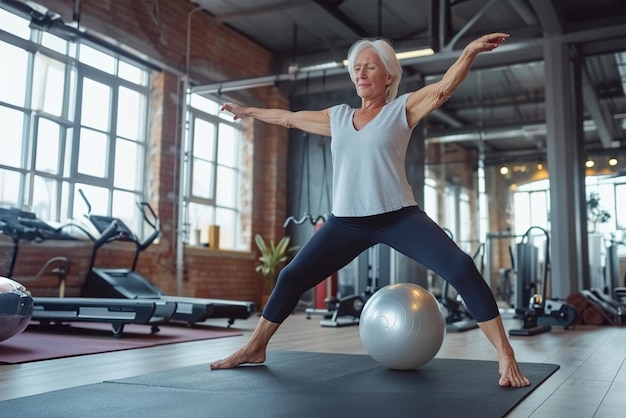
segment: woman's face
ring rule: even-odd
[[[354,62],[354,68],[353,79],[356,87],[357,93],[362,99],[373,99],[382,98],[384,99],[387,87],[392,82],[391,77],[386,71],[382,61],[379,56],[373,48],[366,48],[358,54]]]

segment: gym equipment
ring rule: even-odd
[[[390,368],[400,370],[408,370],[415,369],[429,362],[437,353],[441,347],[445,333],[446,322],[437,299],[429,292],[420,286],[409,283],[396,283],[382,288],[370,297],[363,309],[359,326],[360,338],[368,353],[378,362]]]
[[[369,294],[367,292],[362,295],[353,295],[341,298],[332,296],[328,296],[324,299],[324,303],[327,309],[306,308],[307,319],[310,319],[312,315],[321,315],[324,317],[320,322],[321,327],[340,327],[359,324],[359,318],[364,305]],[[325,280],[331,280],[334,278],[330,277]],[[317,287],[315,290],[318,291]]]
[[[496,297],[501,301],[505,303],[512,308],[516,308],[528,306],[528,299],[521,296],[519,301],[514,298],[517,296],[516,290],[515,261],[515,257],[513,249],[517,250],[517,244],[513,245],[514,241],[520,239],[523,235],[516,235],[511,233],[510,228],[500,232],[490,232],[486,234],[485,249],[486,259],[484,276],[490,285],[496,292]],[[502,267],[499,260],[494,256],[499,253],[499,249],[503,240],[506,241],[511,262],[511,267]],[[498,283],[492,283],[493,278],[498,275]],[[516,305],[521,301],[521,305]]]
[[[626,304],[626,271],[620,286],[619,281],[619,260],[617,254],[617,247],[620,245],[626,245],[626,242],[611,240],[611,244],[608,248],[608,258],[607,263],[609,267],[609,275],[612,287],[613,298],[623,306]]]
[[[326,299],[327,310],[312,312],[308,309],[306,311],[310,318],[311,313],[322,314],[325,316],[320,322],[321,327],[341,327],[351,325],[358,325],[360,316],[365,302],[365,298],[359,295],[354,295],[342,298],[336,298],[332,297]]]
[[[615,239],[607,240],[609,245],[606,248],[606,269],[608,292],[613,292],[613,296],[617,299],[615,290],[620,289],[624,290],[620,282],[620,263],[618,253],[618,247],[622,245],[626,246],[626,242],[616,241]],[[624,276],[623,286],[626,286],[626,272]]]
[[[323,298],[323,303],[327,309],[319,308],[306,308],[307,319],[310,319],[312,315],[323,315],[324,317],[319,324],[324,327],[339,327],[358,324],[361,311],[365,302],[365,298],[361,296],[357,295],[341,298],[332,295],[337,294],[338,282],[338,274],[334,273],[323,282],[317,285],[314,290],[315,292],[314,304]],[[316,232],[323,224],[319,223],[315,225]],[[324,293],[318,296],[318,292]]]
[[[101,235],[94,243],[87,277],[81,289],[81,296],[86,297],[113,298],[123,298],[137,300],[159,300],[175,303],[177,308],[171,320],[185,322],[191,325],[212,318],[228,318],[228,328],[233,324],[236,319],[248,319],[256,310],[256,306],[253,302],[176,296],[169,296],[135,271],[140,253],[148,247],[160,234],[160,220],[148,203],[143,202],[138,205],[144,221],[152,228],[152,232],[143,242],[118,218],[91,214],[91,206],[84,193],[79,191],[89,209],[86,217]],[[116,268],[98,268],[94,267],[98,251],[104,244],[114,241],[130,242],[135,244],[135,251],[132,264],[130,269]],[[102,236],[110,229],[114,231],[108,236]]]
[[[0,342],[19,334],[25,330],[29,323],[33,312],[33,300],[30,295],[21,290],[22,286],[17,282],[0,275]]]
[[[321,208],[323,200],[323,196],[322,192],[325,191],[327,203],[330,207],[330,188],[327,177],[327,163],[325,141],[321,139],[318,144],[322,149],[323,166],[322,183],[323,187],[320,193],[318,215],[316,216],[311,215],[310,167],[309,148],[309,134],[304,132],[304,137],[301,163],[302,171],[300,174],[301,179],[298,191],[298,213],[302,196],[302,192],[304,180],[306,178],[307,186],[307,210],[299,219],[292,215],[287,217],[283,225],[284,229],[288,227],[290,223],[297,225],[301,225],[308,221],[311,225],[316,226],[320,222],[325,222],[328,218],[329,209],[326,213],[321,214]],[[306,177],[303,174],[306,169]]]
[[[315,227],[320,222],[325,222],[328,218],[331,208],[331,189],[328,177],[328,170],[326,142],[322,137],[318,143],[321,148],[322,154],[322,173],[321,186],[319,199],[318,216],[311,215],[311,188],[310,169],[311,165],[310,156],[310,134],[304,131],[303,135],[300,170],[300,181],[298,190],[297,205],[297,212],[300,213],[300,209],[305,179],[307,188],[307,210],[299,219],[292,215],[287,217],[283,225],[284,229],[288,227],[290,223],[297,225],[301,225],[308,221]],[[309,79],[307,75],[305,89],[305,97],[309,96]],[[322,205],[325,192],[327,207],[327,212],[322,213]],[[324,74],[322,81],[323,85],[323,92],[325,92],[325,82],[326,78]],[[322,102],[326,101],[323,97]]]
[[[469,312],[462,301],[450,296],[450,286],[448,282],[444,280],[440,302],[445,313],[446,329],[449,332],[463,332],[478,328],[478,325]]]
[[[44,325],[57,324],[68,322],[98,322],[111,323],[114,337],[122,337],[124,326],[129,323],[146,325],[150,325],[152,332],[159,332],[158,325],[168,322],[172,317],[176,309],[176,303],[160,301],[133,301],[122,299],[113,299],[49,297],[34,297],[32,301],[32,315],[30,319],[37,321]],[[35,214],[14,208],[8,209],[0,208],[0,231],[13,240],[13,250],[8,271],[13,272],[19,250],[19,242],[23,240],[39,242],[49,239],[76,239],[63,232],[61,227],[57,229],[36,218]],[[62,294],[67,268],[60,268],[55,274],[59,274],[60,294]],[[106,240],[116,231],[111,227],[105,231],[100,239]]]
[[[525,234],[516,246],[517,259],[512,261],[512,266],[516,273],[515,304],[515,308],[520,309],[528,308],[532,306],[532,296],[538,293],[538,288],[541,283],[537,278],[538,248],[528,241],[529,236]],[[548,261],[544,260],[544,267],[548,266]]]
[[[545,255],[541,283],[541,294],[535,294],[531,297],[527,308],[516,307],[516,313],[522,317],[522,329],[509,329],[509,336],[531,336],[550,331],[552,326],[561,326],[567,330],[576,320],[576,310],[574,306],[559,300],[546,298],[549,279],[550,266],[549,247],[549,233],[544,229],[537,226],[531,226],[523,236],[520,244],[518,244],[518,249],[522,248],[518,253],[518,280],[517,291],[523,294],[529,290],[532,281],[527,279],[532,276],[532,268],[536,265],[537,253],[531,249],[529,241],[531,232],[536,229],[542,232],[545,236]],[[517,299],[519,304],[520,299],[518,295]]]
[[[610,245],[606,249],[606,265],[605,269],[606,277],[597,284],[600,287],[592,287],[591,289],[581,291],[582,295],[591,303],[600,309],[601,313],[608,322],[613,325],[621,325],[626,324],[626,288],[619,286],[619,261],[617,253],[617,247],[625,244],[612,239],[608,241]]]
[[[355,293],[348,296],[329,296],[325,298],[326,309],[306,308],[307,319],[311,319],[311,315],[323,315],[323,319],[319,322],[322,327],[341,327],[345,326],[358,325],[363,307],[371,295],[378,290],[380,282],[385,280],[381,273],[380,264],[389,261],[390,248],[377,243],[374,247],[367,248],[369,249],[351,262],[356,263],[361,276],[367,276],[364,290],[360,293]]]
[[[611,296],[604,294],[600,289],[591,289],[589,290],[582,290],[580,293],[593,305],[597,307],[604,318],[612,325],[622,325],[626,324],[626,306],[619,300],[614,300]]]
[[[463,332],[478,328],[478,325],[469,312],[459,295],[453,297],[450,284],[445,280],[442,279],[443,283],[442,288],[441,295],[436,297],[442,307],[446,323],[446,330],[449,332]],[[481,244],[471,259],[475,260],[480,256],[484,245]],[[451,239],[453,239],[453,233],[447,228],[442,228]]]
[[[510,306],[513,306],[513,301],[512,299],[515,294],[514,287],[512,279],[512,275],[514,270],[514,259],[513,250],[511,245],[509,245],[508,250],[511,261],[511,268],[500,268],[498,271],[499,277],[497,286],[496,290],[496,294],[499,298],[503,302]]]

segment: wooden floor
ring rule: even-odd
[[[555,363],[562,367],[510,413],[507,417],[565,417],[574,418],[626,416],[626,328],[584,326],[568,330],[554,328],[551,332],[531,337],[511,337],[512,343],[520,362]],[[254,317],[248,320],[235,322],[234,328],[243,332],[243,336],[170,345],[15,365],[0,365],[0,400],[22,397],[70,387],[102,382],[103,380],[125,378],[162,370],[191,365],[202,365],[225,356],[245,342],[259,319]],[[291,316],[279,330],[270,344],[269,350],[299,350],[323,352],[366,354],[358,336],[358,327],[326,328],[319,327],[319,316],[308,320],[302,312]],[[448,333],[437,357],[484,360],[496,360],[494,349],[478,329],[462,333]],[[519,328],[519,320],[505,319],[506,328]],[[211,320],[210,324],[225,326],[225,320]],[[499,376],[493,376],[495,385]]]

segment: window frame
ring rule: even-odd
[[[67,41],[36,28],[30,28],[30,38],[26,39],[0,29],[0,41],[24,50],[27,55],[27,74],[24,89],[25,98],[22,106],[0,101],[1,107],[21,112],[23,117],[21,136],[20,162],[17,166],[0,165],[2,172],[16,173],[19,179],[18,194],[15,201],[16,207],[37,212],[41,202],[35,199],[36,183],[41,180],[54,182],[56,189],[52,192],[55,202],[49,202],[44,212],[48,211],[45,221],[58,222],[65,219],[79,217],[83,213],[74,213],[78,185],[84,184],[106,189],[107,207],[97,207],[97,213],[111,216],[116,197],[128,193],[135,196],[137,202],[144,201],[146,193],[147,154],[150,143],[149,120],[152,69],[140,62],[84,40]],[[111,92],[109,107],[109,117],[104,134],[107,141],[105,171],[103,177],[80,173],[78,166],[82,120],[81,109],[83,99],[82,88],[85,79],[90,79],[108,86]],[[35,72],[39,56],[62,63],[64,67],[63,80],[64,84],[60,115],[51,114],[33,104],[36,85]],[[136,139],[118,135],[118,120],[119,92],[122,87],[136,92],[143,101],[142,108],[137,107],[141,121],[138,126]],[[135,185],[115,186],[115,171],[116,149],[121,140],[130,141],[137,147],[137,162],[135,166]],[[58,153],[54,170],[41,170],[38,164],[38,149],[43,146],[43,136],[39,135],[43,120],[58,125]],[[83,45],[98,50],[110,57],[114,63],[113,74],[105,72],[81,62],[79,54]],[[142,237],[144,226],[138,207],[133,214],[131,229]],[[121,65],[126,72],[137,68],[136,82],[126,80],[120,72]],[[44,45],[44,38],[58,46],[59,51],[65,49],[65,54]],[[3,8],[4,12],[12,13],[28,22],[24,17]],[[38,87],[45,91],[45,83]]]
[[[243,173],[242,163],[244,136],[244,127],[241,121],[230,121],[220,115],[219,102],[215,97],[202,95],[188,91],[186,103],[186,116],[187,120],[183,145],[183,189],[181,206],[182,214],[182,223],[181,227],[183,244],[189,246],[209,246],[214,249],[233,251],[247,251],[247,246],[242,243],[242,203],[241,188]],[[194,178],[194,169],[197,159],[194,153],[195,137],[197,124],[199,120],[213,125],[212,160],[206,160],[211,166],[211,180],[209,198],[193,194]],[[225,165],[219,161],[220,142],[224,140],[220,135],[220,128],[223,125],[231,127],[238,133],[235,166]],[[229,206],[218,203],[218,197],[220,177],[219,172],[221,166],[235,171],[235,192],[233,206]],[[232,238],[232,246],[224,246],[221,242],[218,246],[214,246],[209,243],[209,228],[214,225],[218,225],[223,232],[229,233]],[[208,226],[201,223],[196,225],[192,224],[194,216],[190,212],[193,204],[207,208],[209,215]],[[192,105],[192,95],[196,95],[202,99],[211,101],[216,110],[214,114]],[[219,225],[217,213],[221,210],[230,211],[233,215],[233,223],[229,226]]]

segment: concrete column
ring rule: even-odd
[[[584,157],[581,153],[583,137],[582,132],[581,106],[575,102],[581,100],[581,95],[575,92],[580,89],[580,82],[576,83],[576,79],[569,53],[569,45],[548,39],[544,43],[547,138],[547,159],[550,183],[551,265],[551,297],[566,298],[570,293],[580,290],[582,285],[583,269],[580,260],[585,254],[580,253],[582,237],[581,223],[586,217],[581,215],[580,200],[581,189],[584,196],[584,172],[581,179],[581,163]]]

